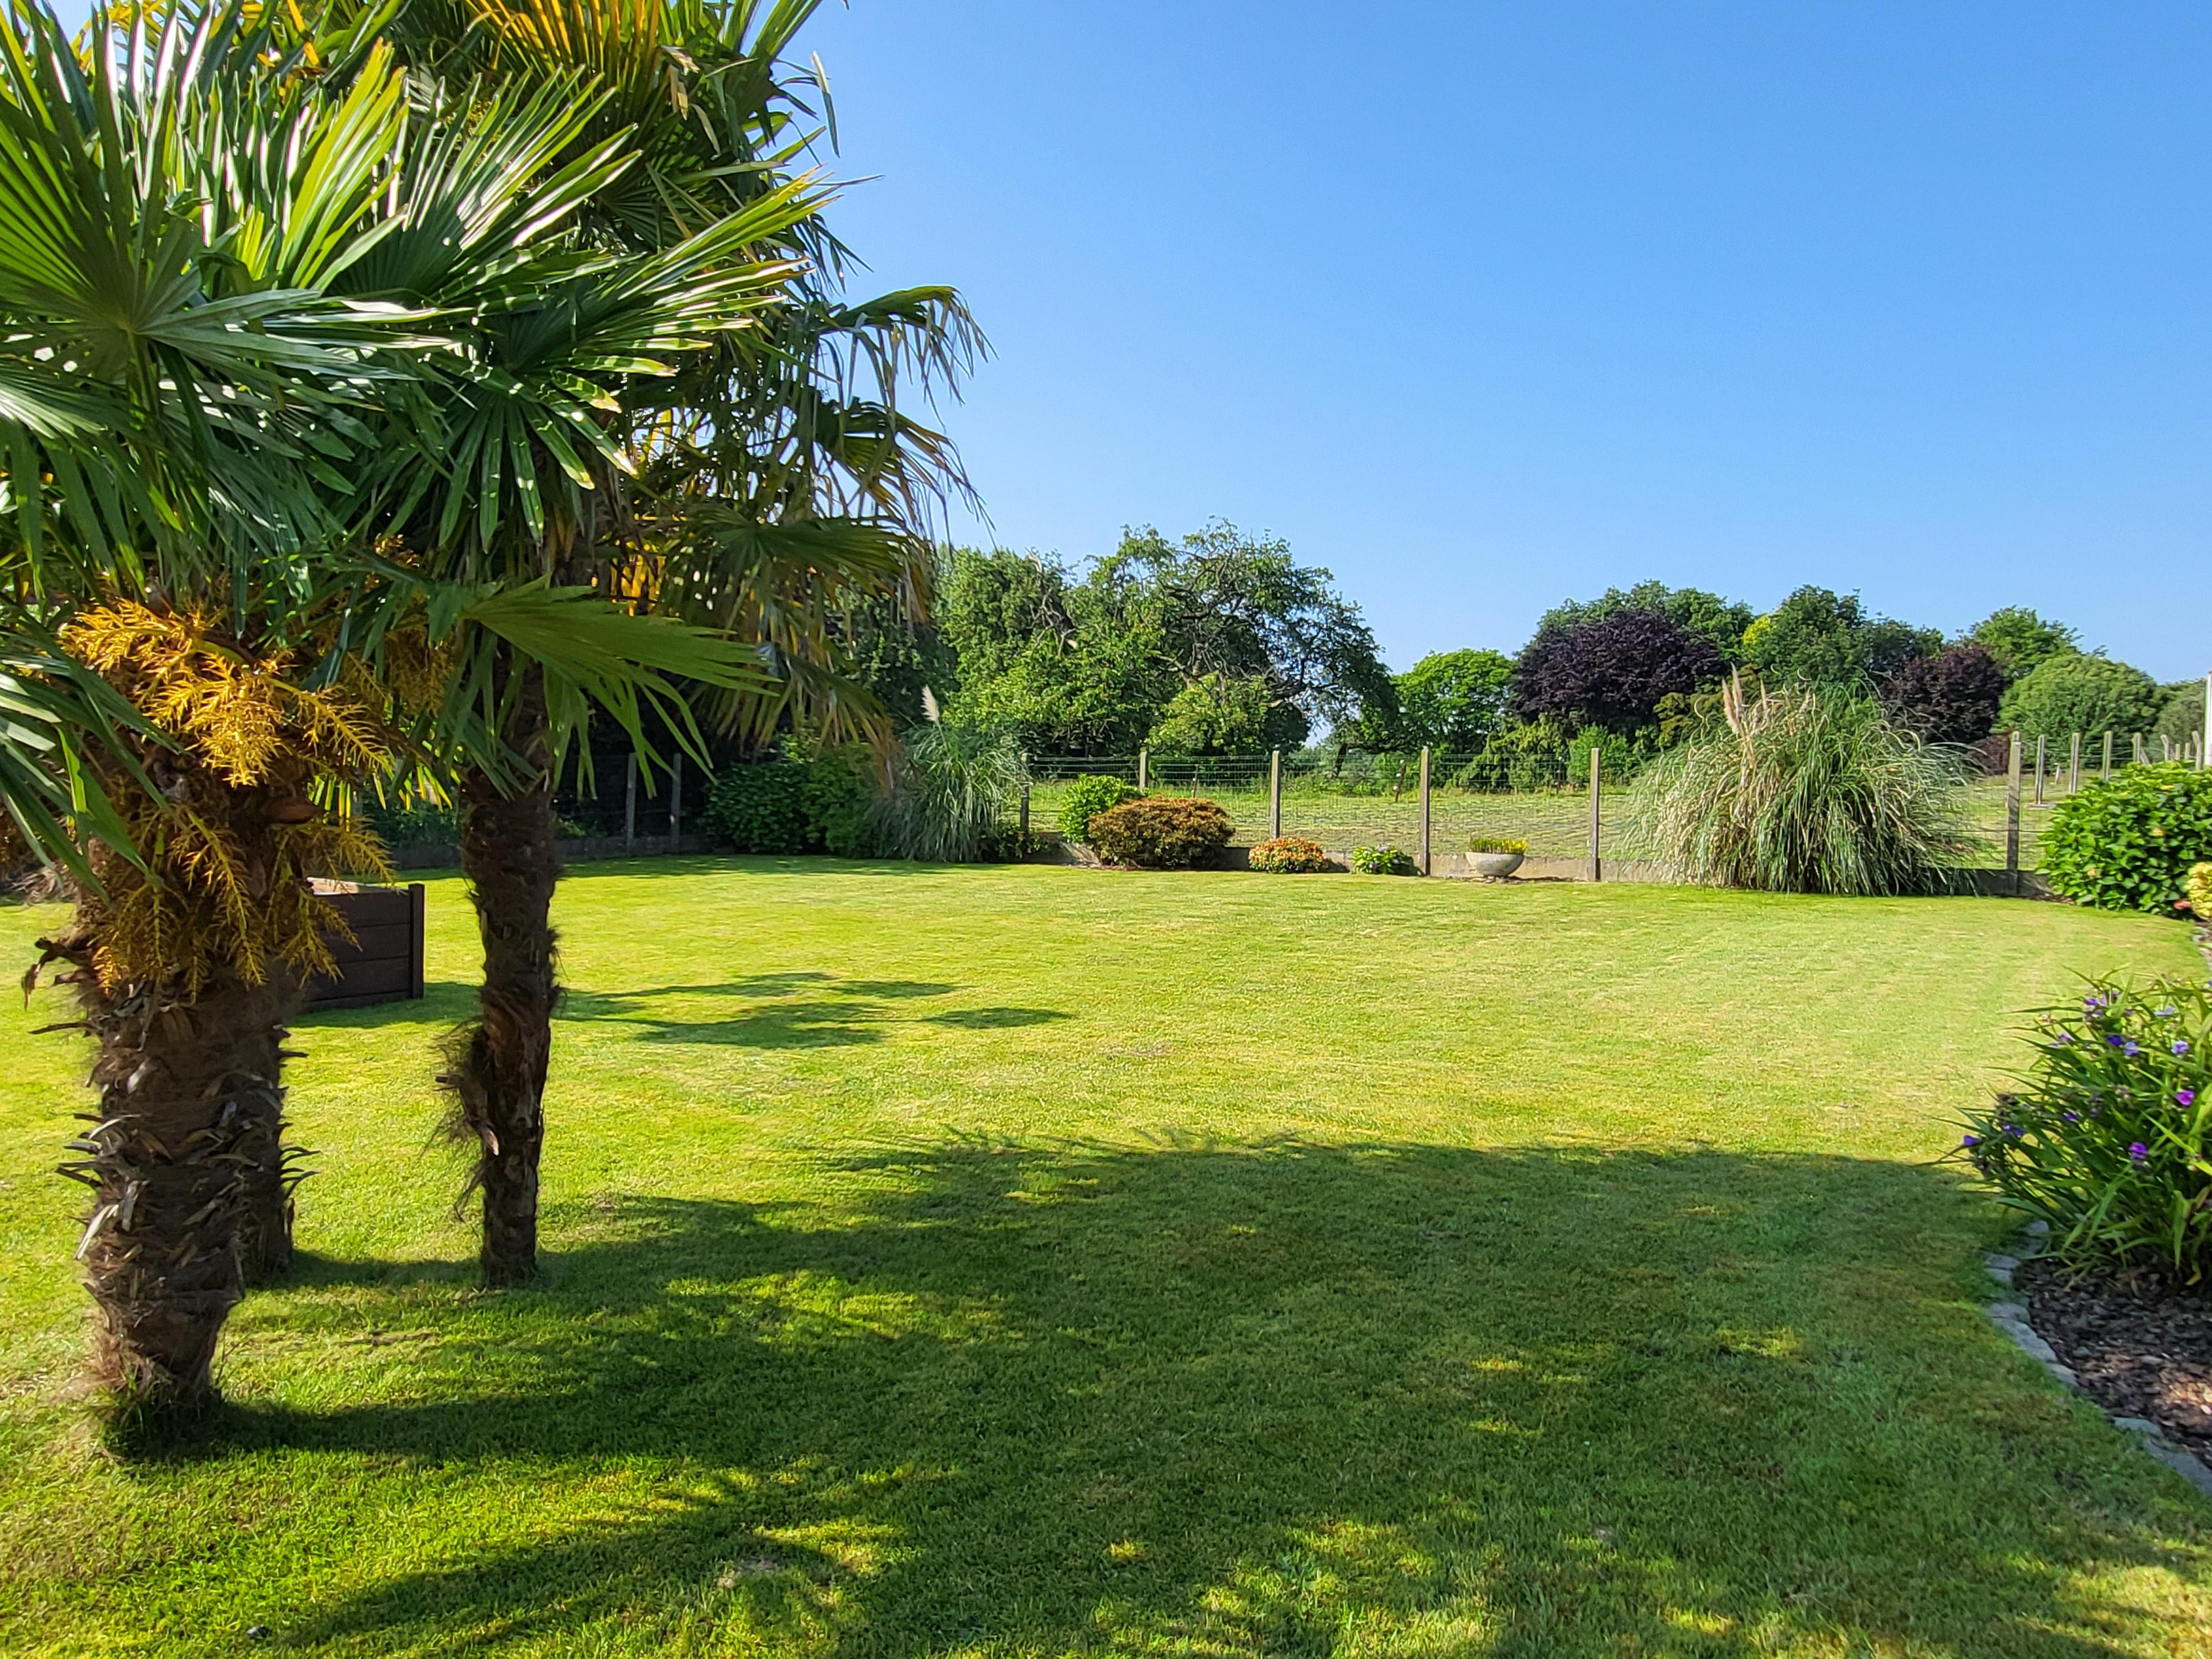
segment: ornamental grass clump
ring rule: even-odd
[[[877,804],[872,820],[873,836],[885,856],[931,862],[969,863],[988,860],[1004,843],[1000,826],[1018,799],[1025,769],[1013,740],[1002,733],[949,722],[928,725],[906,738],[892,774],[892,788]]]
[[[2079,1001],[2041,1012],[2033,1036],[2034,1059],[2019,1091],[1999,1094],[1990,1109],[1970,1116],[1958,1153],[1997,1190],[2002,1202],[2049,1223],[2055,1252],[2075,1264],[2158,1269],[2197,1283],[2212,1266],[2212,1151],[2208,1146],[2208,1113],[2212,1113],[2212,998],[2203,986],[2162,981],[2141,994],[2121,983],[2094,980]]]
[[[1966,767],[1961,751],[1925,744],[1869,700],[1830,690],[1792,690],[1747,700],[1732,685],[1724,701],[1725,720],[1662,757],[1645,775],[1630,827],[1630,844],[1680,880],[1766,891],[1861,895],[1925,893],[1948,890],[1979,846],[1966,818]]]
[[[1316,842],[1299,836],[1282,836],[1254,844],[1248,855],[1248,867],[1255,872],[1288,874],[1322,872],[1329,867],[1325,849]]]
[[[1093,815],[1089,824],[1091,842],[1103,860],[1112,864],[1152,869],[1182,869],[1214,862],[1232,836],[1234,825],[1223,808],[1210,799],[1173,797],[1145,797]]]

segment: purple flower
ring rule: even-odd
[[[2154,1010],[2154,1017],[2160,1019],[2169,1018],[2176,1016],[2178,1011],[2173,1006],[2164,1006]]]
[[[2138,1044],[2131,1039],[2124,1042],[2123,1051],[2125,1057],[2133,1058],[2138,1056],[2141,1051]]]
[[[2148,1155],[2148,1147],[2139,1141],[2130,1144],[2129,1155],[2131,1161],[2137,1165],[2141,1165],[2147,1162]]]
[[[2069,1123],[2078,1122],[2081,1121],[2081,1114],[2075,1111],[2069,1110],[2063,1115],[2063,1121]]]
[[[2171,1052],[2177,1056],[2185,1055],[2191,1051],[2191,1044],[2185,1040],[2176,1040],[2171,1046]]]
[[[2069,1044],[2075,1039],[2070,1032],[2061,1030],[2055,1035],[2054,1042],[2063,1045]]]
[[[2117,1033],[2111,1033],[2106,1035],[2105,1039],[2108,1045],[2120,1048],[2129,1041],[2120,1034]]]
[[[2177,1091],[2175,1097],[2178,1104],[2185,1108],[2193,1105],[2196,1096],[2194,1090],[2185,1088]]]
[[[1981,1137],[1972,1133],[1966,1133],[1962,1138],[1961,1145],[1962,1148],[1972,1148],[1979,1145]]]

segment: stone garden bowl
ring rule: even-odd
[[[1474,852],[1468,855],[1472,867],[1479,878],[1486,880],[1500,880],[1510,877],[1523,864],[1525,854],[1516,852]]]

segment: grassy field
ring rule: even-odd
[[[81,1103],[77,1039],[30,1032],[61,1012],[46,992],[0,1027],[0,1650],[9,1654],[1443,1655],[2181,1656],[2212,1651],[2212,1507],[2051,1382],[1986,1323],[1978,1260],[2004,1224],[1937,1156],[2013,1055],[2018,1011],[2064,993],[2077,971],[2202,972],[2178,926],[2023,902],[1792,900],[1691,890],[701,860],[580,868],[559,901],[569,982],[551,1092],[544,1283],[520,1293],[479,1291],[428,1081],[435,1037],[467,1007],[473,928],[459,887],[434,883],[428,1000],[305,1021],[294,1115],[321,1172],[303,1191],[298,1279],[238,1310],[222,1365],[232,1405],[207,1443],[171,1462],[127,1467],[101,1456],[70,1382],[87,1320],[70,1267],[78,1200],[50,1170]],[[0,910],[0,953],[21,962],[52,913]]]

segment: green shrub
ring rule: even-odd
[[[1469,838],[1468,851],[1474,854],[1505,854],[1527,855],[1528,845],[1524,839],[1504,838],[1476,836]]]
[[[2074,732],[2097,735],[2109,730],[2122,735],[2154,729],[2168,696],[2147,673],[2125,664],[2095,656],[2070,653],[2047,659],[2008,690],[1999,709],[1999,730],[2020,730],[2031,742],[2038,735],[2063,739]]]
[[[2054,1249],[2069,1261],[2161,1267],[2194,1282],[2212,1267],[2212,997],[2198,984],[2161,983],[2143,993],[2101,980],[2091,983],[2081,1002],[2043,1012],[2034,1039],[2035,1055],[2021,1093],[1999,1095],[1990,1110],[1971,1116],[1959,1151],[2011,1206],[2049,1223]]]
[[[769,762],[732,765],[716,774],[708,790],[705,817],[713,833],[738,854],[788,855],[811,850],[806,796],[809,767],[780,758]]]
[[[1057,822],[1065,842],[1088,843],[1090,818],[1098,813],[1139,798],[1139,791],[1120,778],[1085,774],[1075,778],[1069,786]]]
[[[1181,797],[1150,796],[1131,800],[1096,814],[1090,822],[1091,843],[1103,859],[1113,864],[1153,869],[1181,869],[1213,861],[1231,839],[1234,827],[1226,812],[1212,800]]]
[[[983,861],[1002,852],[1006,842],[1000,826],[1017,803],[1024,775],[1021,758],[1012,737],[1001,732],[950,720],[918,729],[903,740],[890,793],[878,802],[872,821],[875,838],[884,855],[933,862],[968,863]]]
[[[1358,873],[1395,876],[1415,876],[1419,872],[1415,860],[1394,843],[1377,848],[1370,846],[1355,848],[1351,856],[1351,869]]]
[[[1680,879],[1759,890],[1872,895],[1946,890],[1978,844],[1966,819],[1965,762],[1961,751],[1924,744],[1871,701],[1834,690],[1795,690],[1770,694],[1742,708],[1733,723],[1711,727],[1654,763],[1639,791],[1628,837],[1630,849],[1661,864]]]
[[[1329,867],[1325,850],[1318,842],[1298,836],[1283,836],[1255,843],[1249,851],[1249,868],[1267,873],[1310,873],[1324,872]]]
[[[877,849],[872,819],[876,797],[873,768],[865,749],[842,748],[825,750],[806,763],[800,796],[806,819],[808,844],[837,858],[873,857]]]
[[[2191,865],[2212,858],[2212,772],[2172,763],[2125,767],[2108,781],[2089,782],[2053,807],[2043,841],[2042,872],[2054,891],[2079,903],[2101,908],[2170,914],[2184,895]]]
[[[387,848],[427,844],[452,844],[459,842],[458,811],[452,807],[439,807],[420,803],[369,807],[362,817]]]

